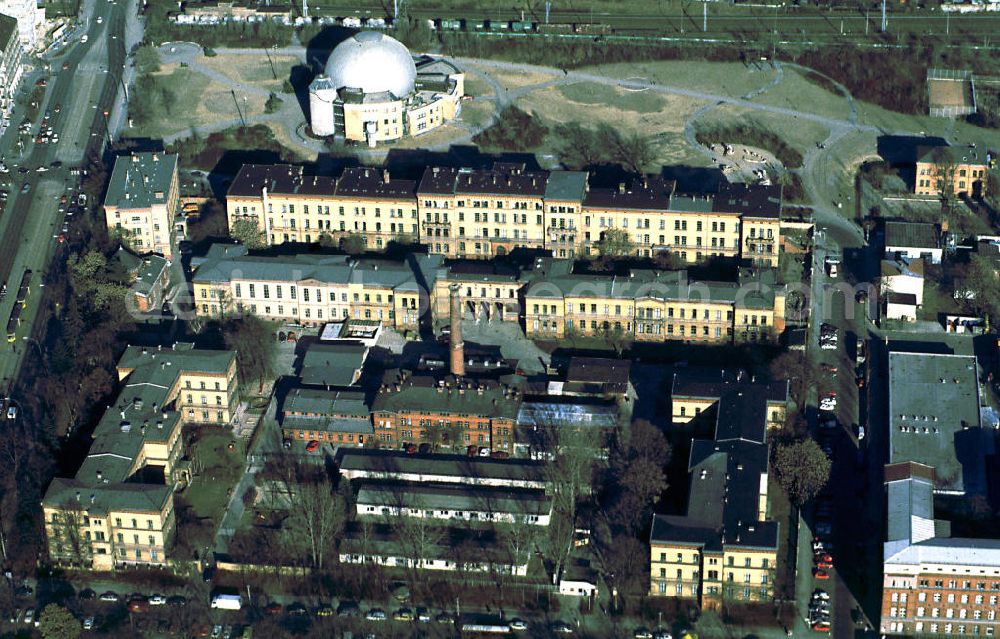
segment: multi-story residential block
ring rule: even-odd
[[[595,254],[602,236],[613,228],[624,232],[634,247],[634,255],[650,256],[666,251],[692,263],[718,257],[744,258],[757,265],[776,266],[780,241],[781,187],[723,183],[715,194],[687,195],[676,192],[676,182],[648,176],[614,188],[590,187],[586,173],[570,171],[529,171],[523,164],[497,163],[489,169],[428,167],[419,182],[390,178],[386,171],[369,168],[349,168],[338,178],[305,175],[303,168],[284,165],[245,165],[227,194],[227,209],[231,227],[239,219],[252,219],[270,244],[317,241],[324,232],[336,238],[359,233],[371,248],[381,248],[392,240],[416,240],[426,245],[431,253],[454,257],[490,258],[520,248],[549,249],[556,258],[571,258]]]
[[[917,462],[935,468],[936,483],[935,492],[946,495],[985,495],[987,491],[986,455],[993,451],[993,437],[991,431],[981,428],[979,370],[975,356],[921,353],[891,352],[889,356],[888,435],[889,463]]]
[[[192,280],[197,315],[203,317],[221,317],[228,313],[248,312],[270,320],[312,325],[343,319],[376,321],[399,330],[412,330],[418,327],[421,315],[426,311],[427,293],[424,274],[433,274],[442,262],[439,256],[413,255],[403,263],[346,257],[303,254],[291,256],[249,256],[243,246],[215,245],[197,265]]]
[[[122,566],[166,565],[176,524],[173,505],[174,488],[190,480],[188,465],[181,459],[183,452],[182,425],[186,423],[229,424],[238,401],[238,388],[235,352],[195,350],[188,345],[177,344],[173,349],[128,348],[116,367],[122,386],[114,405],[105,413],[94,432],[94,441],[85,460],[73,479],[57,478],[51,483],[42,502],[49,555],[57,563],[107,571]]]
[[[329,443],[335,446],[362,446],[372,436],[373,430],[369,407],[362,390],[353,390],[296,388],[291,390],[284,396],[279,421],[283,435],[286,439]]]
[[[572,272],[572,263],[552,261],[545,273],[538,273],[524,294],[525,331],[529,337],[539,339],[562,339],[569,335],[621,337],[638,341],[663,341],[674,340],[703,343],[726,343],[752,341],[775,341],[784,329],[785,303],[784,287],[776,284],[772,273],[743,273],[737,282],[690,281],[686,271],[662,271],[633,269],[626,276]]]
[[[985,158],[980,156],[981,152],[972,147],[936,146],[919,146],[917,150],[915,185],[915,194],[940,196],[943,191],[950,190],[956,196],[966,195],[976,197],[985,195],[989,166]]]
[[[15,103],[19,85],[23,75],[23,67],[22,63],[23,47],[19,37],[17,19],[9,15],[0,14],[0,120],[9,118]]]
[[[43,25],[44,19],[44,7],[35,0],[6,0],[3,4],[3,14],[16,20],[17,35],[21,45],[25,51],[34,51],[40,44],[38,35],[39,27]]]
[[[683,515],[655,515],[650,537],[650,595],[694,600],[704,609],[718,608],[725,602],[770,602],[774,595],[774,579],[778,556],[779,523],[768,519],[768,446],[766,436],[767,398],[758,392],[730,392],[719,398],[716,411],[714,440],[693,440],[688,467],[691,479],[687,513]]]
[[[728,395],[744,393],[763,398],[765,403],[752,405],[762,413],[753,415],[752,419],[762,419],[769,430],[782,427],[786,420],[789,397],[789,384],[788,380],[758,381],[754,379],[747,379],[745,374],[721,370],[718,374],[698,373],[674,374],[671,393],[671,405],[672,423],[677,424],[686,424],[705,412],[718,406],[720,401]]]
[[[131,248],[140,253],[155,253],[171,260],[173,253],[173,237],[175,230],[183,236],[186,231],[186,223],[179,210],[178,156],[156,152],[138,152],[116,158],[104,204],[106,222],[110,232],[118,232]]]
[[[519,322],[521,311],[521,294],[531,271],[526,272],[514,266],[498,261],[468,260],[451,262],[442,266],[435,274],[431,296],[431,309],[435,323],[448,323],[451,319],[450,286],[458,285],[457,293],[462,299],[463,319],[477,319],[491,321]]]
[[[398,448],[402,445],[426,443],[455,450],[464,449],[471,446],[493,452],[510,454],[513,448],[515,426],[520,398],[520,391],[514,387],[492,379],[474,379],[450,376],[442,378],[403,371],[388,371],[372,404],[372,417],[376,439],[385,445]]]
[[[997,613],[1000,608],[1000,540],[993,538],[950,538],[950,522],[934,519],[934,495],[941,482],[933,467],[915,462],[902,462],[886,465],[884,472],[887,495],[886,541],[884,545],[880,633],[884,635],[925,636],[993,636],[1000,633]]]
[[[347,168],[338,178],[305,175],[301,167],[286,165],[243,165],[227,193],[227,216],[231,230],[238,220],[248,220],[258,227],[267,243],[272,245],[288,242],[318,242],[325,234],[335,239],[358,234],[371,249],[382,249],[391,241],[413,241],[419,238],[415,181],[391,178],[388,171],[369,168]]]

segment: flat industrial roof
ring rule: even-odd
[[[985,491],[984,438],[980,425],[980,405],[978,368],[975,356],[923,353],[893,352],[889,354],[889,463],[914,461],[934,468],[937,477],[936,490],[952,493],[978,492]]]

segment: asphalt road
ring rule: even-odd
[[[19,138],[18,126],[25,117],[28,105],[22,102],[17,105],[9,127],[0,141],[0,152],[12,172],[4,177],[11,195],[0,225],[0,281],[8,283],[8,289],[15,289],[25,269],[34,270],[31,295],[14,345],[0,349],[0,371],[6,388],[13,378],[24,349],[19,344],[29,335],[41,296],[36,293],[43,283],[46,266],[61,246],[56,240],[65,219],[58,211],[59,197],[76,187],[78,178],[70,173],[81,165],[89,148],[100,152],[107,138],[107,113],[111,112],[125,63],[124,32],[127,5],[124,0],[93,0],[81,6],[81,17],[88,42],[67,43],[49,58],[35,60],[35,70],[27,75],[21,95],[28,96],[35,81],[45,77],[47,85],[37,121],[32,123],[31,134]],[[49,124],[59,136],[58,144],[34,142],[43,116],[47,111],[51,113]],[[9,295],[0,305],[0,317],[5,323],[14,303],[14,295]]]

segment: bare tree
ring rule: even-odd
[[[289,516],[282,528],[287,545],[308,557],[310,566],[321,570],[327,562],[329,553],[334,550],[344,528],[347,518],[346,502],[342,494],[334,490],[333,484],[325,471],[283,456],[276,458],[275,467],[278,485],[288,500]]]
[[[73,498],[64,503],[60,511],[55,514],[55,518],[50,524],[54,531],[56,542],[56,560],[68,563],[73,566],[88,567],[92,565],[92,548],[88,534],[83,530],[86,513],[79,499]]]
[[[397,519],[394,529],[400,548],[407,560],[414,582],[419,581],[419,570],[442,542],[445,537],[445,528],[435,521],[427,517],[408,517],[404,516]]]

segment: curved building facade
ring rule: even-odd
[[[398,41],[378,31],[360,32],[339,44],[330,55],[323,73],[314,79],[309,88],[310,124],[313,134],[319,136],[342,136],[348,140],[363,142],[371,146],[425,133],[456,117],[460,111],[460,102],[464,94],[464,74],[451,63],[426,56],[415,57]]]

